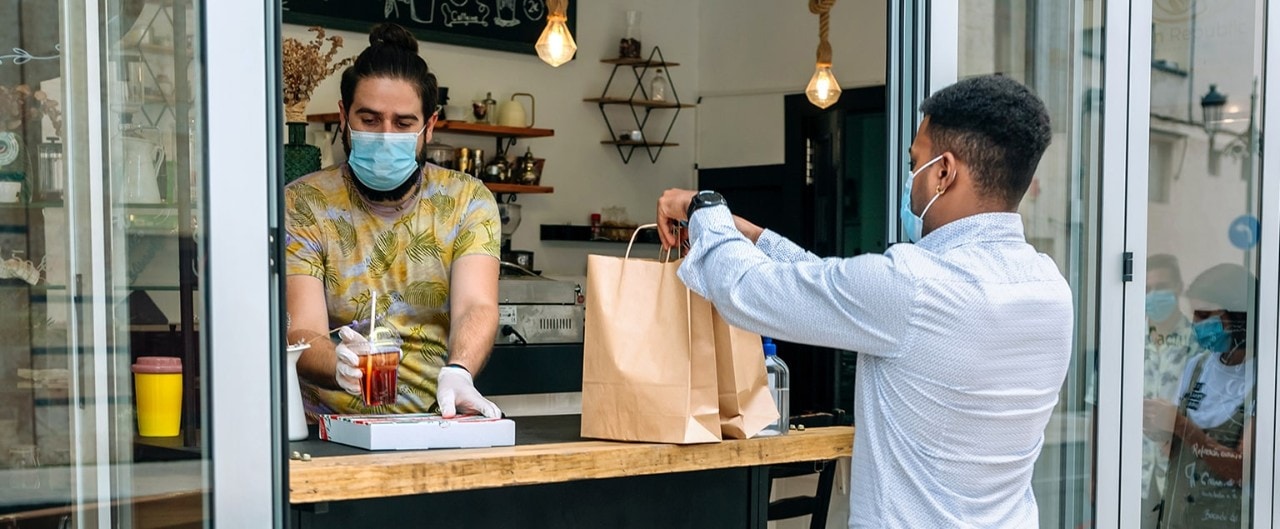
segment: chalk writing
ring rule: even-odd
[[[1199,444],[1195,444],[1191,447],[1196,456],[1202,458],[1206,456],[1219,458],[1223,458],[1239,460],[1243,460],[1243,454],[1231,452],[1225,452],[1212,447],[1204,446]]]
[[[496,7],[497,14],[494,21],[497,26],[504,27],[512,27],[520,24],[520,22],[516,17],[516,0],[497,0]]]
[[[60,44],[54,47],[58,53],[46,56],[39,56],[33,55],[25,50],[20,48],[12,48],[13,54],[7,55],[0,55],[0,64],[4,64],[6,59],[10,60],[14,65],[21,65],[33,60],[57,60],[60,56],[61,49]]]
[[[487,5],[477,3],[477,12],[471,13],[464,11],[468,2],[464,1],[459,5],[456,1],[450,0],[453,5],[445,4],[441,7],[441,12],[443,13],[445,26],[451,28],[457,25],[479,25],[483,27],[488,27],[488,23],[487,19],[490,9]]]
[[[537,21],[542,19],[545,15],[545,0],[524,0],[524,15],[531,21]]]

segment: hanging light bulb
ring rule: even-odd
[[[840,97],[842,90],[831,69],[829,64],[819,63],[806,89],[806,94],[809,101],[817,107],[825,109],[835,103]]]
[[[547,3],[549,11],[547,25],[537,42],[535,48],[539,57],[545,62],[556,68],[572,59],[576,51],[577,47],[572,35],[567,26],[566,5],[568,0],[549,0]]]
[[[823,109],[828,108],[838,100],[842,91],[831,69],[832,59],[832,50],[828,41],[829,25],[829,12],[836,0],[809,0],[809,11],[819,16],[819,45],[817,51],[817,59],[815,72],[807,85],[806,94],[809,101],[816,106]]]

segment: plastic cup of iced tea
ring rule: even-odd
[[[362,373],[361,393],[365,406],[378,406],[394,404],[397,398],[398,368],[401,357],[401,341],[394,331],[383,327],[378,327],[371,336],[372,340],[352,349],[359,359],[358,367]]]

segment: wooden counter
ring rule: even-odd
[[[792,432],[788,435],[699,445],[676,445],[595,441],[586,440],[482,449],[399,452],[374,452],[313,458],[310,462],[290,461],[290,503],[299,504],[554,483],[593,479],[651,475],[832,459],[852,455],[853,427],[829,427]]]

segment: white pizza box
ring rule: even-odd
[[[319,434],[321,439],[371,450],[413,450],[447,448],[475,448],[499,446],[513,446],[515,441],[515,425],[511,419],[493,419],[480,416],[462,416],[446,419],[438,414],[370,415],[342,415],[332,414],[321,416]]]

